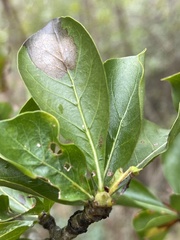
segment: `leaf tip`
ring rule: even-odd
[[[24,44],[31,59],[35,66],[51,77],[59,79],[63,77],[69,70],[73,70],[76,65],[77,51],[76,46],[74,42],[72,37],[69,35],[67,30],[62,26],[61,22],[62,18],[56,18],[51,20],[47,25],[30,37]]]

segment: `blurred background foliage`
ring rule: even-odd
[[[145,76],[146,80],[145,114],[147,118],[159,124],[163,127],[169,126],[175,113],[171,102],[170,85],[166,82],[161,82],[160,79],[172,74],[180,71],[180,51],[179,53],[180,41],[179,33],[180,25],[180,0],[153,0],[149,1],[141,0],[113,0],[109,1],[97,0],[41,0],[37,1],[33,0],[0,0],[0,102],[3,102],[3,107],[0,106],[0,118],[4,108],[8,109],[8,115],[10,112],[10,107],[5,107],[7,102],[12,106],[13,114],[17,113],[20,108],[29,96],[18,73],[16,60],[18,50],[25,39],[45,25],[50,20],[56,17],[68,15],[76,19],[82,23],[90,33],[95,42],[104,61],[109,58],[120,57],[137,54],[147,47]],[[104,239],[122,239],[126,240],[133,239],[137,239],[136,235],[132,230],[130,222],[132,215],[132,210],[119,207],[113,211],[110,219],[91,227],[92,229],[85,237],[87,240],[91,238],[99,240]],[[164,182],[160,166],[158,161],[150,165],[152,166],[144,170],[140,177],[147,185],[153,187],[154,191],[161,197],[166,195],[170,189]],[[177,228],[168,236],[166,240],[177,239]],[[63,216],[71,214],[69,209],[60,207],[60,211]],[[43,239],[41,234],[39,239]],[[38,240],[37,235],[34,239]],[[7,111],[5,115],[7,118]]]

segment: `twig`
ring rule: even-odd
[[[43,212],[39,217],[39,222],[43,227],[49,231],[50,238],[46,239],[47,240],[70,240],[75,238],[80,234],[87,232],[89,225],[95,222],[97,222],[108,217],[112,209],[111,207],[100,207],[96,206],[94,202],[90,202],[86,205],[82,211],[78,210],[69,218],[67,226],[61,229],[61,228],[57,226],[54,219],[50,214]]]

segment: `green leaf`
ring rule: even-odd
[[[145,120],[143,123],[141,132],[136,146],[130,160],[129,164],[142,168],[146,166],[150,161],[160,154],[165,151],[167,147],[168,135],[170,132],[169,130],[160,128],[159,126],[149,121]]]
[[[141,237],[144,237],[141,239],[146,239],[155,240],[164,239],[165,236],[168,230],[171,225],[171,222],[174,222],[177,218],[177,216],[175,215],[161,214],[156,212],[152,212],[148,210],[146,210],[141,212],[134,218],[133,223],[135,229]]]
[[[57,201],[68,203],[70,202],[81,203],[92,198],[89,182],[91,179],[91,175],[89,178],[84,156],[80,150],[75,145],[71,144],[63,145],[58,142],[59,130],[59,125],[56,119],[51,115],[44,112],[38,111],[36,112],[30,112],[22,114],[13,119],[0,122],[0,153],[4,159],[12,164],[30,178],[35,179],[41,179],[58,189],[58,197]],[[44,189],[39,188],[39,194],[44,195]],[[49,199],[51,199],[50,195]]]
[[[174,216],[174,212],[168,208],[155,196],[151,193],[147,187],[146,187],[140,182],[134,179],[131,180],[130,186],[123,195],[120,195],[120,193],[116,193],[113,197],[115,204],[131,207],[139,208],[143,209],[147,209],[161,213],[163,212],[164,213],[173,214]]]
[[[180,143],[180,134],[179,134],[171,145],[167,152],[165,152],[162,156],[162,164],[163,170],[165,177],[175,193],[180,194],[180,182],[179,178],[180,168],[180,153],[179,149]]]
[[[171,130],[162,129],[158,126],[148,121],[143,118],[143,101],[144,83],[143,79],[144,71],[143,65],[144,59],[144,52],[143,52],[136,56],[119,59],[108,60],[105,64],[106,71],[110,96],[110,125],[108,133],[107,142],[106,165],[104,175],[107,185],[109,185],[109,180],[112,186],[112,176],[113,178],[117,169],[124,173],[124,177],[121,176],[121,180],[118,184],[118,187],[122,186],[122,182],[126,182],[132,173],[129,169],[133,166],[142,169],[157,156],[166,151],[171,143],[180,131],[180,120],[179,113],[171,129]]]
[[[36,205],[35,201],[36,200],[32,198],[28,198],[26,194],[10,189],[11,188],[0,187],[0,201],[1,205],[0,218],[1,219],[0,222],[2,221],[6,221],[11,220],[15,218],[20,217],[22,213],[27,212],[31,209]]]
[[[0,186],[4,186],[28,193],[32,195],[42,197],[49,198],[54,201],[58,200],[58,196],[59,190],[58,189],[48,184],[46,180],[40,179],[32,179],[25,175],[14,166],[8,162],[0,158]]]
[[[170,130],[160,128],[160,127],[153,123],[146,120],[143,123],[140,135],[136,146],[130,160],[128,164],[131,166],[133,165],[139,168],[143,168],[144,167],[157,156],[161,154],[167,150],[169,148],[180,131],[180,112],[178,112],[178,114]]]
[[[114,173],[116,169],[121,168],[124,170],[128,169],[130,159],[135,147],[140,133],[141,127],[143,107],[143,101],[144,83],[143,78],[144,74],[144,70],[143,66],[144,62],[144,51],[142,53],[136,56],[128,57],[119,59],[115,59],[109,60],[104,64],[106,71],[110,96],[110,124],[108,134],[107,143],[106,164],[105,175],[109,175],[110,172]],[[132,161],[132,165],[134,165]]]
[[[177,211],[180,212],[180,203],[179,205],[180,201],[180,194],[174,194],[170,196],[170,206]]]
[[[128,162],[127,162],[125,167],[128,169],[132,166],[134,166],[138,168],[139,169],[143,168],[151,161],[157,156],[166,150],[167,146],[169,130],[163,129],[162,129],[155,124],[145,120],[142,124],[140,135],[131,157]],[[127,184],[128,179],[130,179],[131,172],[129,172],[129,175],[124,176],[127,177],[121,180],[123,181],[119,183],[119,187],[121,187],[126,184]],[[108,181],[112,179],[113,174],[114,173],[108,170],[107,175],[107,179]],[[118,157],[119,163],[120,164],[121,162]]]
[[[1,222],[5,220],[10,220],[14,218],[14,215],[16,218],[16,214],[12,212],[10,208],[9,207],[9,201],[8,196],[0,195],[0,207],[1,205],[0,212],[0,222]]]
[[[49,112],[57,118],[61,126],[61,132],[62,136],[76,144],[82,151],[85,155],[88,163],[89,170],[94,172],[98,179],[98,186],[99,190],[103,190],[103,170],[104,164],[106,139],[109,117],[109,108],[107,88],[105,71],[102,62],[95,46],[91,38],[82,25],[68,17],[54,19],[42,29],[27,40],[20,50],[18,59],[19,69],[20,73],[32,96],[35,100],[42,110]]]
[[[151,161],[157,156],[163,153],[169,148],[180,131],[180,112],[178,112],[178,114],[173,125],[170,130],[162,129],[158,126],[155,124],[148,121],[144,121],[142,127],[140,135],[136,146],[129,162],[129,166],[134,166],[138,168],[138,169],[143,168]],[[124,181],[118,186],[120,187],[128,181],[125,181],[126,180],[130,177],[131,173],[130,172],[129,177],[123,180]],[[108,174],[106,175],[109,177],[112,175]]]
[[[33,98],[30,98],[24,105],[21,109],[20,112],[21,113],[32,111],[34,111],[39,110],[39,106],[37,104],[34,100]]]
[[[176,74],[170,76],[163,79],[161,80],[165,80],[169,82],[170,82],[172,89],[172,96],[175,109],[177,109],[178,111],[180,99],[180,73],[176,73]]]
[[[49,202],[49,206],[46,202],[48,201],[40,200],[39,198],[30,196],[23,192],[22,192],[12,189],[5,187],[0,187],[0,203],[1,207],[0,216],[0,222],[5,221],[13,220],[14,219],[19,218],[24,215],[27,214],[31,215],[31,221],[33,219],[32,215],[35,215],[33,220],[37,220],[37,215],[44,211],[49,211],[52,206],[53,202]]]
[[[8,222],[0,223],[0,240],[16,240],[29,228],[33,226],[33,221],[22,221],[16,220],[18,221],[12,221]]]

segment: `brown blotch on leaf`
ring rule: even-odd
[[[32,61],[36,66],[38,68],[44,72],[51,77],[58,79],[62,78],[66,74],[68,70],[72,70],[75,68],[76,64],[77,53],[76,46],[71,36],[69,36],[67,31],[61,27],[61,18],[56,18],[49,22],[46,26],[36,33],[29,38],[24,44],[28,51],[30,57]]]

